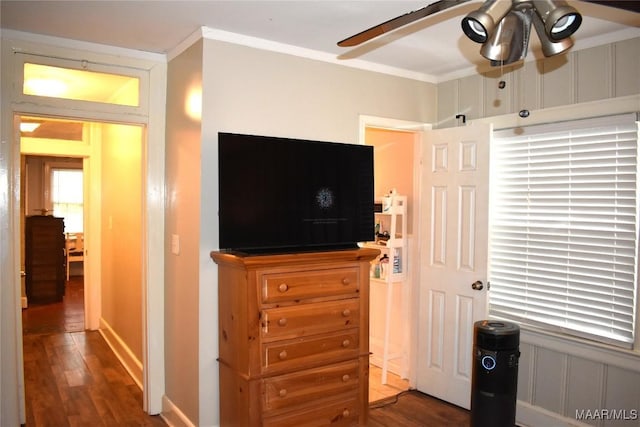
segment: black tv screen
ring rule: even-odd
[[[373,147],[361,145],[226,133],[219,133],[219,210],[220,248],[244,253],[262,253],[304,250],[326,250],[356,247],[358,242],[374,240]]]

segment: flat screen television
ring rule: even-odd
[[[219,223],[220,249],[250,254],[355,248],[358,242],[374,240],[374,213],[373,150],[372,146],[227,133],[219,133]]]

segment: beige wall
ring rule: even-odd
[[[212,383],[216,375],[212,367],[200,377],[199,336],[200,264],[209,262],[207,254],[200,252],[201,193],[208,190],[201,188],[201,175],[204,167],[201,158],[201,140],[200,123],[186,115],[185,103],[191,89],[201,88],[203,45],[200,41],[169,62],[168,69],[167,113],[166,122],[166,169],[165,266],[165,396],[195,425],[214,425],[210,422],[200,422],[199,388],[201,377],[203,382]],[[178,255],[171,252],[172,235],[178,236],[180,246]],[[209,407],[217,407],[217,396],[207,396]],[[211,334],[215,334],[215,323],[204,327]],[[205,219],[209,222],[216,222],[215,216]],[[212,290],[214,284],[206,283]]]
[[[358,143],[360,114],[425,122],[435,120],[435,89],[434,85],[227,43],[205,39],[170,61],[168,71],[167,160],[167,211],[166,224],[167,242],[173,233],[181,236],[181,253],[176,257],[167,248],[166,275],[166,396],[194,425],[209,426],[218,424],[217,325],[217,270],[208,253],[218,247],[217,133],[221,131]],[[186,117],[182,108],[190,84],[202,75],[202,127]]]
[[[138,361],[142,361],[142,285],[143,281],[142,264],[142,127],[111,124],[102,124],[102,223],[101,234],[102,256],[101,260],[102,318],[133,354]]]
[[[454,117],[458,114],[465,114],[468,120],[478,118],[489,117],[518,112],[524,108],[532,111],[566,105],[626,96],[640,93],[640,38],[627,40],[535,61],[531,61],[493,70],[487,73],[444,82],[438,85],[438,108],[437,127],[452,127],[461,123]],[[498,84],[503,79],[507,85],[504,89],[499,89]]]

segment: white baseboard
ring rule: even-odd
[[[162,399],[162,417],[167,424],[172,427],[196,427],[165,394]]]
[[[133,353],[127,345],[117,334],[111,327],[108,322],[101,317],[99,331],[111,349],[138,386],[142,391],[143,387],[143,364]]]
[[[521,427],[592,427],[589,425],[581,422],[575,419],[569,418],[537,406],[518,400],[516,407],[516,424]]]

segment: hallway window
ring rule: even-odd
[[[636,114],[614,116],[504,130],[495,132],[492,148],[490,255],[490,315],[547,330],[587,338],[628,348],[634,344],[637,309],[638,200],[638,128]]]
[[[53,215],[57,217],[64,217],[65,232],[70,233],[76,233],[83,232],[83,171],[78,169],[51,169],[51,200],[53,208]]]

